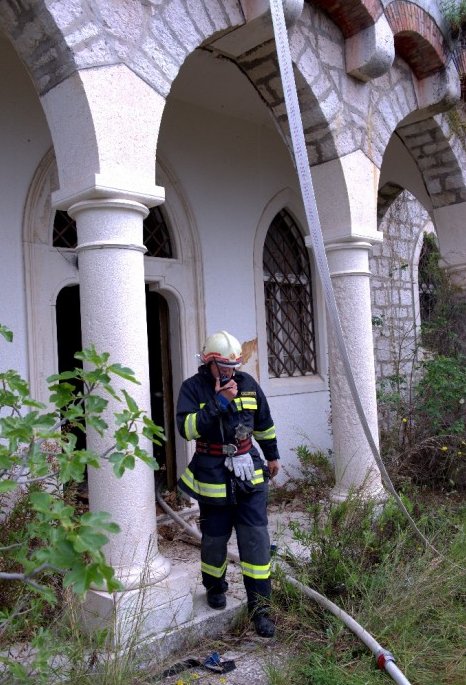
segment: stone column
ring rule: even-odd
[[[131,367],[141,385],[117,378],[115,387],[125,389],[150,416],[150,397],[143,256],[145,249],[143,242],[143,219],[149,211],[142,203],[126,199],[92,199],[74,203],[68,211],[77,223],[83,348],[93,344],[98,352],[110,352],[110,360]],[[119,524],[122,532],[111,537],[104,551],[108,560],[116,570],[116,575],[127,589],[140,587],[142,575],[146,584],[164,579],[170,572],[170,563],[158,554],[157,545],[154,481],[153,470],[138,460],[134,470],[128,471],[119,479],[113,473],[111,464],[102,459],[101,469],[88,469],[90,510],[108,512],[112,520]],[[105,453],[112,445],[115,426],[113,415],[115,411],[121,411],[122,405],[110,397],[104,417],[110,428],[102,437],[91,429],[87,430],[88,446],[99,454]],[[141,447],[150,452],[152,448],[150,441],[141,436]]]
[[[378,428],[371,312],[370,273],[368,260],[371,243],[364,241],[331,242],[326,245],[328,261],[342,328],[356,384],[375,443],[378,445]],[[329,325],[329,359],[331,406],[336,484],[333,493],[333,500],[343,501],[350,492],[356,490],[364,496],[379,498],[383,492],[380,473],[355,408],[331,325]]]

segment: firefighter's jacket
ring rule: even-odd
[[[271,461],[279,459],[275,429],[266,398],[258,383],[248,374],[238,370],[234,377],[238,390],[237,396],[224,409],[215,392],[215,381],[207,365],[202,365],[195,375],[183,382],[180,390],[177,407],[177,424],[180,434],[187,440],[198,440],[204,443],[237,445],[236,430],[239,424],[247,428],[259,445],[266,460]],[[196,450],[193,458],[177,483],[183,491],[202,502],[221,505],[235,501],[235,487],[254,489],[264,489],[264,464],[257,449],[253,446],[249,449],[255,468],[255,474],[252,480],[245,483],[239,482],[225,466],[226,454],[215,455]]]

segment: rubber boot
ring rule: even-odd
[[[224,592],[220,592],[211,590],[207,590],[207,602],[209,606],[214,609],[220,610],[226,608],[226,596]]]
[[[260,636],[266,638],[272,638],[275,633],[275,625],[266,612],[257,612],[253,614],[252,618],[256,632]]]

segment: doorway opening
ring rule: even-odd
[[[58,369],[59,373],[72,370],[77,367],[82,369],[82,362],[74,357],[77,352],[82,350],[81,323],[79,292],[79,285],[64,287],[57,296],[56,307],[57,342],[58,358]],[[77,438],[76,449],[86,449],[86,436],[83,431],[75,429],[70,429]],[[78,392],[81,388],[77,387]]]
[[[167,302],[159,293],[152,290],[147,285],[146,293],[147,327],[149,359],[149,372],[151,407],[151,418],[158,425],[163,427],[167,440],[161,446],[153,445],[153,454],[161,468],[165,473],[166,485],[170,490],[176,486],[176,461],[175,457],[173,393],[169,330],[169,310]],[[56,303],[57,345],[58,353],[58,369],[60,373],[71,370],[82,363],[74,358],[75,353],[82,349],[79,285],[63,287],[58,296]],[[74,430],[77,440],[77,449],[86,449],[86,435],[82,431]],[[116,360],[123,364],[126,360]]]
[[[162,295],[146,286],[146,301],[149,359],[149,369],[151,396],[151,410],[152,420],[158,425],[164,428],[166,439],[161,446],[154,445],[154,455],[160,467],[165,471],[167,489],[173,489],[176,484],[176,471],[174,423],[175,419],[174,414],[171,355],[170,354],[170,327],[168,303]]]

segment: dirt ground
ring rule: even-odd
[[[275,667],[282,667],[286,660],[290,658],[289,650],[284,646],[279,644],[279,635],[272,639],[259,638],[252,629],[247,629],[240,635],[225,635],[220,639],[209,641],[204,641],[188,654],[184,655],[165,664],[163,669],[154,675],[154,682],[163,685],[191,685],[195,683],[199,685],[268,685],[270,681],[270,672]],[[205,661],[214,658],[214,663],[217,655],[219,659],[220,668],[233,669],[226,672],[216,672],[203,665]]]
[[[291,657],[292,647],[281,643],[279,629],[273,639],[258,638],[244,611],[233,631],[212,639],[205,638],[187,652],[167,660],[155,669],[153,682],[162,685],[242,685],[268,685],[270,681],[270,673],[276,667],[283,668]],[[160,553],[169,558],[173,564],[187,565],[193,574],[198,574],[198,581],[201,586],[199,544],[195,541],[177,525],[172,525],[162,516],[158,529]],[[282,548],[294,546],[293,553],[299,552],[289,530],[289,520],[299,520],[304,514],[292,505],[285,508],[281,505],[269,507],[269,529],[272,542]],[[228,586],[227,601],[232,598],[245,602],[245,593],[240,570],[236,564],[230,562],[227,573]],[[214,663],[218,656],[220,664],[217,672],[205,665],[206,660],[213,659]],[[186,520],[189,525],[197,525],[196,511]],[[230,551],[237,551],[234,532],[229,547]]]

